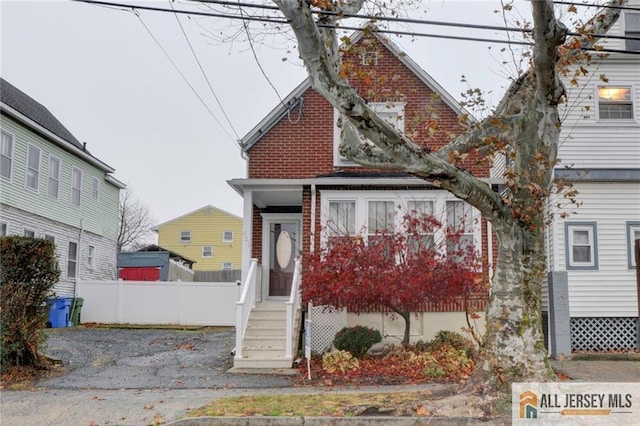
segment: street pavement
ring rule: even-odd
[[[388,392],[418,390],[436,390],[444,385],[432,384],[405,386],[346,388],[328,388],[294,387],[294,376],[232,374],[227,372],[232,363],[231,352],[234,339],[234,330],[113,330],[76,328],[48,330],[49,338],[45,354],[62,361],[65,374],[40,381],[33,390],[0,390],[0,422],[1,426],[58,425],[75,426],[164,424],[176,421],[181,425],[192,424],[240,424],[225,418],[215,423],[179,422],[191,409],[199,407],[221,397],[250,395],[355,392]],[[553,366],[575,380],[606,382],[640,382],[640,356],[621,359],[615,358],[555,361]],[[369,419],[359,418],[360,424],[387,424],[392,420],[378,417]],[[262,419],[262,424],[280,424],[276,419]],[[311,419],[291,419],[292,423],[305,421],[310,425]],[[412,424],[415,420],[407,420],[404,424]]]

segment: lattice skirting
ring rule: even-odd
[[[319,353],[323,353],[332,349],[334,337],[343,328],[347,326],[347,314],[346,309],[337,309],[327,306],[315,306],[309,305],[309,317],[312,321],[312,327],[311,348],[312,352]]]
[[[595,352],[627,350],[632,350],[638,347],[637,336],[638,319],[634,317],[598,317],[594,318],[571,318],[570,322],[571,328],[571,347],[573,352],[580,351]]]

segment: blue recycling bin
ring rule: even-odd
[[[62,297],[53,299],[48,302],[49,310],[49,319],[47,326],[51,328],[62,328],[67,327],[69,323],[70,317],[71,306],[73,298],[67,297]]]

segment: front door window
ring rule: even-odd
[[[269,286],[268,295],[271,297],[284,297],[289,296],[291,289],[295,264],[295,258],[298,252],[299,238],[299,226],[297,222],[288,222],[278,221],[269,223]]]

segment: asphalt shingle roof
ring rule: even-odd
[[[4,103],[48,130],[57,136],[72,144],[78,148],[83,150],[83,144],[45,107],[23,92],[5,80],[0,77],[0,100]]]

